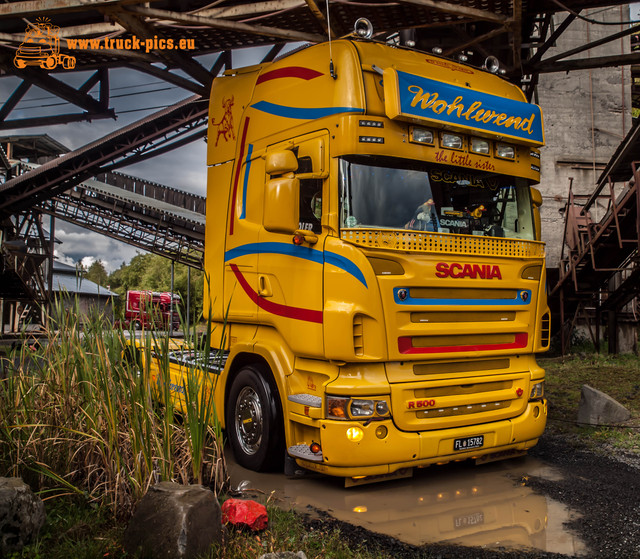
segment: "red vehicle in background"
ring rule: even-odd
[[[180,326],[180,322],[178,308],[181,303],[180,297],[177,293],[146,291],[138,291],[132,290],[126,292],[125,323],[126,328],[133,325],[134,329],[160,329],[165,330],[169,329],[169,318],[172,314],[172,330],[178,330]]]

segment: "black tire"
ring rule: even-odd
[[[242,368],[232,382],[226,407],[226,427],[227,437],[237,463],[245,468],[256,471],[269,471],[283,467],[284,447],[284,433],[283,418],[277,388],[269,381],[267,368],[260,365],[250,365]]]

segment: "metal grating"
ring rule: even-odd
[[[362,247],[371,248],[397,250],[411,252],[484,256],[496,256],[520,258],[540,258],[545,256],[544,242],[484,237],[443,233],[416,232],[412,231],[365,229],[343,229],[340,236],[343,240]]]

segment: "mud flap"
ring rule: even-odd
[[[284,473],[286,477],[291,478],[300,478],[304,477],[311,472],[298,465],[295,459],[285,452],[284,467]]]

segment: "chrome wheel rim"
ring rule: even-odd
[[[263,409],[258,395],[252,387],[244,386],[240,392],[236,401],[235,410],[235,429],[238,441],[244,453],[248,455],[253,455],[259,450],[262,438],[263,428]]]

